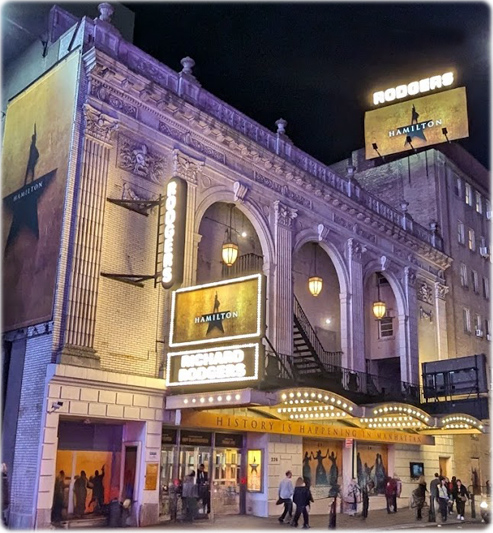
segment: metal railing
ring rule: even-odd
[[[222,278],[225,279],[233,278],[238,276],[262,272],[263,266],[263,256],[252,253],[247,253],[249,254],[240,255],[232,266],[228,267],[226,264],[222,263]]]
[[[341,368],[342,356],[342,351],[327,351],[323,346],[300,304],[297,298],[294,295],[294,314],[298,322],[299,327],[303,329],[303,333],[307,336],[308,340],[323,366],[329,371],[333,371],[334,367]]]

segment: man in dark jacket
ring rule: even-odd
[[[205,470],[204,464],[200,464],[197,475],[198,494],[200,499],[201,499],[204,510],[207,509],[207,514],[210,514],[210,488],[209,483],[208,474]]]
[[[303,478],[299,477],[296,482],[296,484],[293,495],[293,501],[296,505],[296,511],[291,524],[293,527],[297,527],[299,518],[302,513],[303,515],[303,522],[304,520],[303,528],[308,529],[309,527],[309,517],[307,509],[310,505],[310,502],[314,502],[310,489],[304,484]]]
[[[388,477],[385,488],[385,492],[387,507],[387,513],[393,513],[397,512],[397,483],[394,478]]]

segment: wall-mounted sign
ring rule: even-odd
[[[172,293],[171,321],[170,332],[170,347],[178,347],[194,345],[201,345],[226,341],[261,337],[264,331],[265,285],[265,277],[261,274],[256,274],[235,279],[180,289]]]
[[[176,444],[176,441],[177,431],[178,430],[169,428],[163,427],[161,440],[162,444]]]
[[[468,137],[468,127],[466,93],[463,87],[407,101],[370,111],[365,114],[365,159],[370,159],[391,154],[430,146],[447,141]],[[442,129],[446,127],[446,136]]]
[[[211,446],[212,444],[212,433],[208,432],[192,431],[188,431],[182,430],[180,437],[180,443],[183,445],[190,445],[194,446],[198,445]]]
[[[215,447],[232,448],[242,448],[243,444],[243,435],[239,434],[229,434],[215,433]]]
[[[419,94],[451,86],[455,80],[454,72],[446,72],[446,73],[429,77],[403,84],[383,90],[377,91],[373,93],[373,104],[376,105],[382,104],[405,98],[409,96],[415,96]]]
[[[164,226],[163,260],[162,269],[162,284],[165,289],[169,289],[173,287],[178,287],[183,281],[184,250],[185,244],[186,209],[187,195],[187,183],[180,178],[174,177],[168,183],[166,191]]]
[[[172,353],[167,353],[166,385],[170,387],[177,386],[220,383],[235,383],[247,381],[253,381],[259,379],[259,354],[261,345],[257,343],[205,349]]]
[[[247,492],[262,492],[263,462],[263,450],[259,449],[253,449],[247,451]]]
[[[147,463],[146,466],[145,482],[145,486],[144,490],[156,490],[157,486],[157,480],[159,465],[159,463]]]

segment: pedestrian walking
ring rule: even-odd
[[[388,477],[386,481],[385,492],[387,508],[387,512],[388,514],[397,512],[397,505],[396,501],[397,499],[397,484],[395,478]]]
[[[195,471],[191,470],[189,474],[185,478],[183,482],[182,497],[185,502],[186,510],[185,512],[186,520],[191,522],[195,519],[197,508],[198,489],[194,482],[195,475]]]
[[[293,501],[296,505],[296,511],[290,526],[298,527],[298,522],[299,518],[303,513],[303,528],[308,530],[309,526],[309,520],[308,507],[310,506],[310,502],[314,502],[310,489],[306,485],[303,478],[299,477],[296,482],[296,483],[293,495]]]
[[[205,465],[200,463],[197,475],[198,495],[201,500],[203,508],[204,513],[210,514],[210,488],[208,474],[205,470]]]
[[[457,513],[457,519],[463,521],[464,521],[464,512],[466,503],[469,499],[470,495],[466,487],[462,484],[460,479],[456,479],[456,486],[452,496],[456,503]]]
[[[286,473],[285,478],[280,482],[278,494],[279,499],[284,505],[284,509],[282,515],[278,519],[279,523],[284,523],[285,516],[288,516],[290,522],[292,518],[292,499],[294,491],[293,485],[291,480],[292,476],[292,473],[289,469]]]
[[[438,488],[440,484],[440,477],[438,473],[434,473],[434,479],[430,483],[430,521],[436,521],[436,510],[435,506],[438,505]]]
[[[438,496],[439,508],[441,516],[442,522],[447,521],[449,494],[446,478],[442,477],[440,479],[440,484],[438,487]]]
[[[421,521],[422,517],[422,510],[424,506],[425,502],[427,489],[426,486],[426,482],[424,476],[420,476],[418,483],[418,487],[413,491],[413,495],[416,503],[416,519]]]
[[[449,481],[448,482],[448,487],[449,495],[451,496],[455,493],[457,484],[456,477],[457,476],[452,476],[451,480]],[[454,500],[452,496],[449,501],[449,514],[453,514],[453,508]]]
[[[355,478],[352,478],[348,486],[346,502],[348,503],[349,507],[349,515],[354,516],[357,511],[357,505],[361,500],[361,490]]]

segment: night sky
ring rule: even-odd
[[[466,86],[468,103],[470,138],[457,141],[489,169],[490,154],[490,9],[486,3],[329,3],[124,3],[136,13],[134,44],[175,70],[181,71],[180,59],[188,55],[195,60],[194,74],[204,88],[272,131],[276,130],[275,121],[282,117],[288,121],[287,133],[297,146],[328,165],[349,157],[352,151],[364,147],[364,112],[372,108],[371,97],[373,92],[435,74],[441,74],[454,67],[458,81],[451,87]]]

